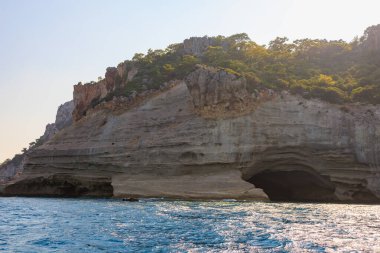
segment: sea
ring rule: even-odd
[[[380,205],[328,204],[290,203],[240,202],[231,200],[217,201],[167,201],[159,199],[148,199],[132,202],[113,199],[28,198],[18,197],[2,197],[0,201],[0,252],[151,252],[380,252]]]

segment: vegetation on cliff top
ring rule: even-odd
[[[259,45],[250,39],[245,33],[233,35],[229,37],[220,36],[207,38],[210,43],[201,54],[187,54],[183,43],[171,45],[164,50],[150,50],[145,54],[137,54],[130,60],[124,62],[128,68],[138,67],[138,74],[118,93],[127,95],[134,91],[157,88],[165,82],[175,79],[182,79],[194,69],[196,64],[201,64],[223,68],[229,72],[238,75],[244,76],[247,80],[249,90],[253,92],[265,88],[276,90],[288,90],[295,94],[299,94],[307,98],[319,98],[333,103],[354,102],[360,102],[376,104],[380,103],[380,25],[367,28],[361,38],[356,38],[350,43],[340,40],[301,39],[291,42],[286,38],[277,38],[270,42],[268,46]]]

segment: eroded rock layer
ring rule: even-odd
[[[58,132],[64,128],[72,124],[72,114],[74,107],[74,101],[69,101],[59,106],[58,111],[57,109],[56,119],[54,123],[47,124],[45,130],[44,134],[31,145],[23,154],[19,154],[15,155],[12,159],[5,163],[0,165],[0,188],[2,188],[1,184],[3,184],[11,180],[16,177],[23,172],[24,168],[25,161],[27,160],[27,154],[31,152],[38,146],[46,142],[52,138]]]
[[[95,111],[56,134],[54,138],[30,154],[23,175],[3,189],[3,194],[14,195],[44,195],[140,197],[159,197],[205,199],[222,199],[226,198],[247,199],[289,198],[289,200],[375,202],[380,201],[380,170],[379,166],[380,134],[380,108],[374,106],[352,105],[339,106],[316,100],[308,100],[286,93],[256,96],[252,110],[225,117],[203,117],[197,108],[205,103],[211,106],[228,103],[228,96],[237,101],[250,96],[243,85],[228,75],[217,73],[218,77],[223,75],[241,89],[224,96],[225,78],[216,83],[208,82],[201,84],[200,77],[193,73],[193,77],[159,94],[136,107],[115,113],[105,109]],[[208,86],[194,93],[193,87]],[[280,196],[272,195],[282,191],[287,193]],[[261,186],[264,190],[254,187],[255,183]],[[238,94],[243,94],[243,98],[239,98]]]

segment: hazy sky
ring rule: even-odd
[[[98,76],[104,76],[106,67],[116,65],[123,60],[131,58],[135,52],[146,52],[148,48],[158,49],[192,36],[215,35],[230,35],[236,33],[245,32],[255,41],[261,44],[266,44],[277,36],[286,36],[291,39],[304,38],[319,38],[352,40],[355,35],[361,35],[366,27],[380,23],[380,0],[374,0],[224,0],[107,0],[0,0],[0,164],[5,158],[10,158],[42,134],[47,123],[54,121],[57,107],[72,98],[72,86],[78,82],[96,80]]]

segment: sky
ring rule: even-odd
[[[145,52],[150,48],[155,49],[164,48],[170,44],[181,42],[192,36],[203,36],[230,35],[243,32],[247,33],[251,39],[260,44],[266,44],[277,36],[285,36],[291,39],[311,38],[340,39],[351,41],[356,35],[361,36],[366,27],[380,23],[380,0],[374,0],[193,0],[39,0],[0,0],[0,163],[7,158],[11,158],[30,143],[43,134],[46,124],[54,122],[56,111],[59,105],[72,99],[73,85],[80,81],[85,82],[96,80],[100,76],[104,76],[105,69],[132,57],[137,52]]]

